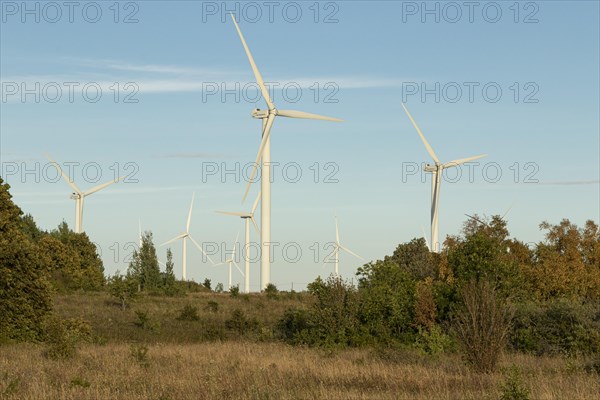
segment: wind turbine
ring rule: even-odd
[[[265,110],[256,109],[252,111],[251,117],[262,120],[262,138],[253,169],[242,202],[246,200],[252,181],[257,171],[258,164],[262,158],[261,169],[261,190],[262,194],[261,205],[261,268],[260,285],[262,291],[270,282],[270,265],[269,248],[271,240],[271,195],[270,146],[270,131],[276,116],[294,118],[323,120],[341,122],[340,119],[323,116],[300,111],[288,110],[280,110],[276,108],[271,99],[262,77],[233,14],[231,14],[232,19],[242,43],[263,97],[269,109]],[[273,48],[268,44],[269,49]]]
[[[235,260],[236,246],[238,242],[239,235],[239,231],[238,233],[235,240],[233,244],[233,251],[231,257],[226,259],[225,262],[219,263],[214,265],[214,266],[218,266],[223,265],[227,263],[229,267],[229,277],[228,290],[231,290],[232,286],[232,264],[235,265],[239,272],[244,276],[244,274],[240,268]]]
[[[187,221],[185,231],[179,235],[168,241],[160,245],[160,247],[173,242],[179,239],[182,239],[183,258],[182,261],[182,280],[186,281],[187,277],[186,261],[187,247],[186,239],[189,238],[192,242],[213,265],[215,264],[211,259],[205,252],[202,248],[190,234],[189,232],[194,201],[195,193],[193,195],[191,203]]]
[[[48,155],[46,156],[49,160],[57,169],[68,184],[76,191],[72,193],[70,198],[74,200],[76,205],[75,210],[75,233],[81,233],[83,230],[83,218],[84,198],[103,189],[111,184],[116,183],[123,179],[125,177],[120,177],[95,187],[86,192],[82,192],[75,184],[62,170],[56,162]]]
[[[339,249],[343,250],[350,254],[359,259],[364,260],[364,258],[358,255],[347,248],[340,243],[339,230],[337,217],[333,217],[335,218],[336,236],[336,240],[333,251],[330,255],[325,258],[324,262],[327,263],[333,256],[335,263],[335,267],[334,271],[336,276],[339,276]]]
[[[234,216],[238,216],[245,220],[245,247],[246,251],[245,258],[245,273],[243,274],[245,278],[245,293],[250,293],[250,259],[249,255],[250,247],[250,222],[251,220],[258,234],[260,234],[260,231],[256,222],[254,218],[254,214],[258,204],[261,194],[260,190],[252,207],[251,212],[237,212],[215,211],[218,213]]]
[[[444,164],[441,163],[430,145],[425,138],[420,129],[403,103],[401,104],[424,144],[427,151],[434,161],[434,165],[426,164],[425,171],[432,174],[431,213],[431,241],[432,251],[436,252],[440,252],[440,244],[438,239],[439,225],[439,195],[442,173],[444,169],[458,166],[465,163],[487,156],[486,154],[460,159],[454,160]]]

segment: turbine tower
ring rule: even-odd
[[[401,104],[405,112],[409,118],[424,144],[427,151],[433,160],[435,164],[426,164],[425,171],[432,174],[431,213],[431,243],[430,241],[431,250],[439,253],[441,247],[438,239],[439,229],[439,195],[442,173],[444,169],[458,166],[465,163],[487,156],[486,154],[460,159],[454,160],[444,164],[441,163],[430,145],[425,138],[420,129],[403,103]]]
[[[238,233],[235,240],[233,244],[233,251],[231,257],[226,259],[225,262],[219,263],[214,265],[214,266],[218,266],[223,265],[227,263],[229,267],[228,288],[228,290],[231,290],[232,286],[232,264],[235,265],[239,272],[244,276],[244,274],[235,260],[236,246],[238,242],[239,235],[239,231]]]
[[[254,218],[254,214],[258,204],[261,194],[261,192],[259,191],[252,208],[251,212],[237,212],[215,211],[218,213],[234,216],[238,216],[245,220],[245,247],[246,251],[245,258],[245,273],[243,274],[245,278],[245,293],[250,293],[250,259],[249,255],[250,247],[250,222],[251,220],[258,234],[260,234],[260,231],[256,222]]]
[[[261,168],[261,190],[262,194],[261,203],[261,266],[260,287],[262,291],[270,282],[270,253],[269,248],[271,240],[271,190],[270,185],[271,181],[270,158],[270,131],[276,116],[294,118],[323,120],[341,122],[340,119],[323,116],[300,111],[288,110],[278,110],[273,103],[260,73],[233,14],[231,14],[232,19],[242,43],[254,74],[256,80],[268,108],[267,110],[254,109],[251,117],[262,120],[262,138],[250,179],[242,202],[244,202],[248,194],[253,179],[257,171],[258,164],[262,159]]]
[[[71,199],[75,200],[75,222],[74,233],[83,233],[83,217],[84,201],[86,197],[101,190],[114,183],[117,183],[125,177],[120,177],[95,187],[86,192],[82,192],[75,184],[62,170],[56,162],[48,155],[45,155],[56,168],[68,184],[75,190],[70,197]]]
[[[187,221],[185,231],[179,235],[168,241],[160,245],[160,247],[168,244],[180,239],[182,240],[182,251],[183,255],[182,262],[182,280],[187,280],[187,244],[186,239],[189,238],[192,242],[213,265],[215,264],[211,259],[205,252],[202,248],[190,234],[189,232],[194,201],[195,193],[193,193],[192,199],[190,207]]]
[[[359,259],[364,260],[364,258],[358,255],[347,248],[340,243],[339,230],[337,217],[334,217],[335,221],[336,233],[336,240],[333,251],[330,255],[325,258],[324,263],[327,263],[333,256],[335,263],[334,271],[336,276],[340,276],[339,273],[339,253],[340,249],[345,251],[350,254]]]

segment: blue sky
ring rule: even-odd
[[[335,239],[333,213],[339,216],[342,243],[370,261],[391,253],[397,244],[428,232],[430,184],[417,174],[403,178],[403,171],[430,159],[400,105],[403,99],[442,162],[487,152],[470,182],[466,168],[456,183],[451,170],[441,189],[440,236],[458,233],[465,213],[502,214],[512,205],[508,218],[510,233],[529,243],[543,238],[537,224],[567,218],[580,225],[587,219],[600,220],[599,64],[599,2],[520,2],[518,16],[513,2],[478,2],[469,21],[469,10],[459,3],[427,3],[440,14],[422,14],[421,2],[276,2],[271,22],[264,2],[227,2],[227,9],[238,7],[239,23],[265,80],[288,90],[273,89],[275,104],[282,109],[295,109],[343,118],[343,123],[277,119],[272,132],[272,161],[281,163],[272,186],[272,241],[298,244],[304,253],[296,263],[276,251],[271,279],[282,288],[300,287],[333,269],[314,262],[312,242],[323,244]],[[127,242],[137,242],[138,218],[159,244],[183,231],[192,192],[197,192],[191,232],[199,242],[232,243],[243,222],[215,214],[213,210],[246,210],[251,204],[240,205],[246,184],[233,175],[201,177],[211,167],[234,169],[253,161],[259,144],[260,122],[249,117],[253,107],[265,108],[255,89],[254,78],[237,35],[220,2],[162,1],[121,2],[118,17],[112,2],[78,3],[69,22],[69,10],[62,5],[61,17],[45,3],[27,2],[33,14],[24,13],[21,2],[2,1],[0,77],[2,81],[0,152],[3,178],[11,184],[14,200],[47,230],[65,220],[72,226],[74,206],[67,183],[54,177],[43,155],[48,153],[61,164],[75,162],[74,181],[84,190],[111,179],[115,170],[136,175],[86,199],[84,226],[93,241],[99,244],[107,273],[126,269]],[[226,268],[212,268],[188,245],[188,277],[226,283]],[[360,263],[345,253],[340,262],[342,276],[350,277]],[[181,244],[173,245],[177,273],[181,264]],[[209,91],[220,86],[236,92],[240,98]],[[69,102],[67,81],[76,83],[73,100]],[[253,264],[252,287],[258,286],[258,264]],[[98,102],[91,102],[94,86],[103,90]],[[92,90],[86,100],[80,91],[84,85]],[[293,184],[296,169],[303,171],[300,180]],[[23,86],[40,95],[29,94],[22,97]],[[63,97],[53,103],[58,85]],[[97,166],[103,176],[94,184]],[[328,172],[338,182],[325,182]],[[469,85],[474,88],[472,102],[468,97]],[[422,99],[422,88],[431,91]],[[496,170],[503,175],[493,182]],[[456,87],[463,95],[456,101]],[[115,262],[115,248],[121,249]]]

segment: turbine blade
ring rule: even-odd
[[[337,217],[333,217],[335,218],[336,234],[336,242],[339,246],[340,243],[339,232],[338,222]]]
[[[308,119],[319,120],[323,120],[337,122],[344,122],[341,119],[314,114],[301,111],[289,110],[277,110],[277,115],[290,118]]]
[[[402,104],[402,108],[403,107],[405,112],[411,121],[413,125],[417,131],[423,142],[429,154],[436,163],[439,163],[439,160],[436,155],[434,151],[428,142],[425,138],[420,129],[414,120],[404,104],[403,102]]]
[[[328,262],[339,250],[340,246],[339,245],[335,245],[337,246],[334,246],[334,250],[328,255],[325,258],[322,266],[324,267]]]
[[[252,215],[251,220],[258,234],[260,234],[260,230],[253,216]]]
[[[502,214],[501,220],[504,220],[505,218],[511,210],[513,207],[515,203],[514,201],[503,215]]]
[[[257,155],[255,163],[243,198],[242,203],[244,203],[246,199],[250,189],[253,180],[256,174],[258,165],[262,157],[263,150],[270,135],[271,128],[273,124],[275,118],[275,114],[269,114],[265,128]]]
[[[340,248],[352,255],[359,259],[364,260],[364,258],[358,255],[347,248],[341,245],[339,245]]]
[[[116,183],[125,178],[125,176],[121,177],[120,177],[115,180],[112,180],[103,184],[97,186],[91,189],[84,193],[84,196],[87,196],[92,194],[105,188],[106,187],[111,185],[112,184]]]
[[[241,40],[249,61],[257,82],[260,88],[262,94],[268,106],[269,110],[273,110],[275,107],[270,97],[267,89],[264,83],[264,81],[256,65],[252,55],[249,48],[239,27],[237,23],[233,14],[231,14],[232,19]]]
[[[158,247],[161,247],[165,245],[173,242],[186,236],[186,233],[183,233],[177,236],[172,239],[171,239],[166,242],[165,242]]]
[[[486,155],[488,154],[483,154],[481,155],[475,156],[451,161],[443,165],[444,168],[447,168],[457,166],[465,163],[471,161],[481,158],[488,156]]]
[[[217,213],[234,216],[243,217],[251,217],[251,214],[243,212],[236,212],[218,211],[214,211]]]
[[[482,224],[482,225],[489,226],[489,224],[474,216],[468,215],[470,214],[465,214],[465,216],[467,216],[469,218]]]
[[[64,174],[64,173],[57,163],[47,154],[44,155],[49,159],[49,160],[56,168],[64,179],[77,193],[82,194],[81,190],[77,187],[73,181],[69,179],[69,177]]]
[[[425,239],[426,245],[429,251],[431,251],[431,246],[430,248],[429,242],[427,238],[427,236],[424,228],[422,227],[423,238]]]
[[[262,194],[261,190],[259,190],[259,191],[256,198],[251,211],[251,216],[255,215],[254,214]]]
[[[196,241],[194,238],[189,235],[188,236],[189,238],[196,247],[200,250],[203,255],[207,257],[207,258],[213,266],[215,265],[213,261],[203,249]]]
[[[235,260],[232,260],[233,263],[236,267],[242,276],[245,276],[244,272],[241,269]]]
[[[189,231],[191,220],[192,213],[195,196],[195,192],[193,192],[193,194],[189,212],[187,221],[186,226],[186,232],[190,233],[189,232]]]
[[[236,259],[235,258],[236,249],[236,245],[238,242],[239,236],[239,232],[238,230],[236,237],[235,242],[234,240],[233,247],[232,260]]]

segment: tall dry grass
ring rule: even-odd
[[[43,356],[43,347],[29,344],[5,345],[0,348],[0,396],[7,399],[128,399],[412,399],[497,399],[503,376],[501,372],[490,374],[476,374],[464,367],[457,356],[443,356],[437,359],[428,358],[409,351],[391,351],[379,352],[355,349],[332,353],[314,349],[293,347],[277,343],[217,342],[196,344],[160,344],[148,346],[147,363],[141,363],[133,356],[130,344],[84,345],[72,360],[52,361]],[[599,375],[585,373],[576,362],[562,359],[514,355],[503,360],[500,366],[519,365],[532,399],[596,399],[600,390]]]

